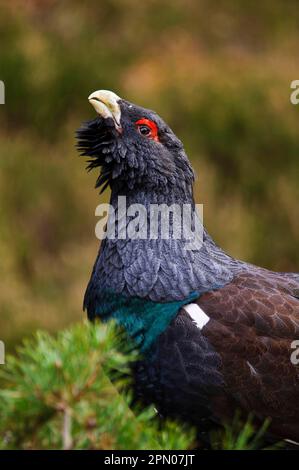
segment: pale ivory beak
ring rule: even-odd
[[[92,93],[88,98],[89,101],[92,105],[97,113],[104,118],[112,118],[115,124],[116,129],[121,132],[120,118],[121,120],[121,112],[119,104],[120,97],[111,91],[107,90],[99,90]]]

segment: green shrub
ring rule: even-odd
[[[134,359],[134,353],[119,353],[119,341],[112,327],[101,325],[80,324],[59,333],[56,338],[44,332],[37,333],[33,339],[25,340],[15,356],[8,355],[6,365],[0,369],[0,449],[59,449],[63,448],[84,449],[185,449],[191,446],[194,436],[192,431],[182,430],[177,424],[169,422],[161,426],[154,418],[156,413],[151,407],[135,415],[128,405],[130,398],[128,394],[120,394],[117,389],[124,381],[130,360]],[[111,383],[106,374],[112,370],[116,382]]]

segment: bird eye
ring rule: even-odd
[[[144,118],[142,118],[135,122],[136,127],[138,132],[143,136],[156,141],[159,141],[157,125],[152,121],[148,119]]]
[[[139,125],[138,127],[139,133],[145,136],[149,136],[151,134],[151,130],[148,126],[144,125]]]

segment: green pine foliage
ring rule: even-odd
[[[234,418],[230,424],[225,424],[223,430],[214,432],[211,437],[213,444],[213,450],[219,450],[223,449],[228,450],[238,450],[273,449],[273,450],[282,446],[278,443],[272,446],[265,446],[265,434],[269,426],[270,421],[266,419],[260,429],[256,429],[253,424],[253,416],[250,415],[245,423],[240,418],[240,413],[237,411]]]
[[[188,449],[194,441],[194,431],[182,430],[176,423],[167,422],[161,427],[155,418],[155,410],[150,408],[134,414],[128,405],[130,398],[129,394],[120,394],[117,390],[125,384],[123,378],[128,371],[128,364],[136,355],[131,352],[120,352],[119,339],[113,327],[102,325],[77,324],[54,337],[45,332],[38,332],[33,339],[25,340],[15,356],[8,356],[6,365],[0,368],[0,448],[5,449],[170,449]],[[112,369],[115,380],[112,384],[107,375]]]
[[[130,380],[130,362],[138,358],[130,343],[124,341],[124,336],[113,325],[85,323],[77,324],[53,336],[44,331],[36,333],[34,337],[23,341],[22,345],[17,348],[16,354],[6,356],[6,364],[0,367],[0,449],[53,449],[160,450],[181,450],[203,448],[203,443],[197,442],[195,430],[172,421],[158,421],[154,407],[143,408],[131,407]],[[263,439],[269,423],[265,422],[264,426],[258,431],[253,427],[251,417],[244,425],[237,412],[234,421],[219,431],[211,433],[211,449],[249,450],[263,447]]]

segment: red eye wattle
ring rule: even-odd
[[[158,128],[156,124],[152,121],[148,119],[144,118],[142,118],[135,122],[135,124],[139,133],[145,137],[152,139],[152,140],[159,141],[158,132]]]

